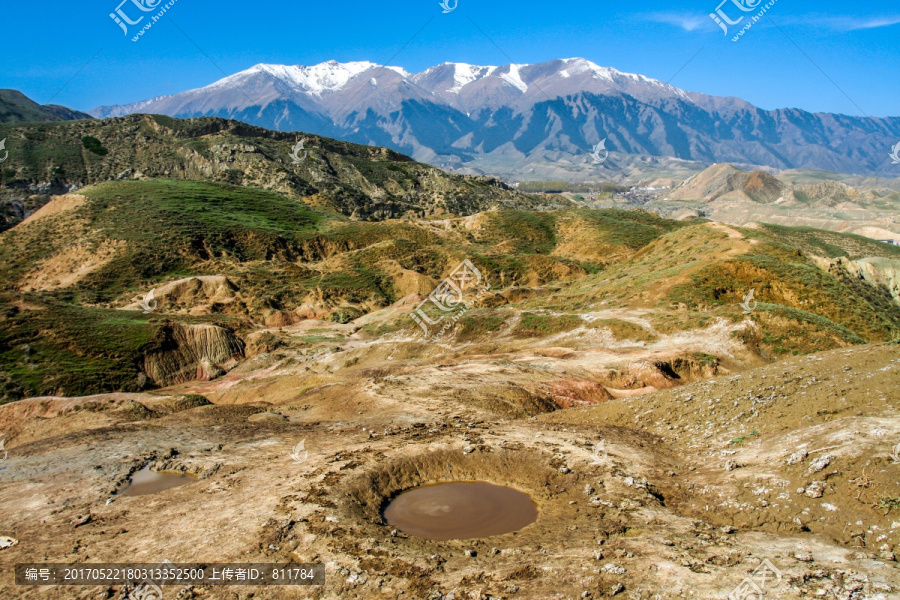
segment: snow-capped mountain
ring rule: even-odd
[[[684,90],[642,75],[626,73],[578,57],[527,65],[482,66],[459,63],[444,63],[414,74],[401,68],[362,61],[343,63],[331,61],[312,66],[260,64],[201,88],[128,105],[98,107],[89,113],[100,118],[143,112],[182,117],[214,116],[230,118],[273,129],[303,131],[363,143],[389,147],[435,165],[461,165],[479,158],[494,164],[524,164],[542,161],[591,162],[587,154],[593,145],[604,139],[614,158],[606,168],[615,168],[614,156],[626,154],[785,168],[816,168],[854,173],[893,172],[884,168],[885,149],[900,139],[900,118],[872,119],[813,113],[792,109],[765,111],[737,98],[721,98]]]

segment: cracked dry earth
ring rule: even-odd
[[[125,599],[127,589],[103,587],[16,587],[12,567],[16,562],[322,562],[327,582],[321,587],[164,587],[164,598],[239,599],[302,598],[519,599],[629,598],[635,600],[727,597],[766,559],[780,574],[767,580],[767,598],[887,599],[900,597],[900,464],[890,457],[900,438],[900,346],[891,345],[853,347],[762,365],[734,355],[730,369],[667,383],[661,374],[618,370],[619,378],[589,377],[612,359],[578,347],[494,348],[492,353],[400,342],[354,346],[297,360],[250,360],[223,379],[144,394],[113,394],[83,398],[33,398],[0,407],[0,430],[6,432],[9,455],[0,474],[1,533],[19,541],[1,552],[0,598]],[[440,481],[488,481],[528,492],[540,508],[537,521],[516,532],[475,540],[433,541],[408,536],[382,522],[383,504],[402,490]],[[121,496],[131,474],[149,463],[156,469],[193,474],[192,483],[147,496]],[[173,403],[172,397],[187,392],[204,394],[213,404]],[[302,440],[309,456],[297,465],[290,452]]]

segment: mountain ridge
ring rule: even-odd
[[[161,178],[208,181],[235,184],[276,192],[324,211],[342,214],[356,220],[377,220],[407,216],[465,215],[493,208],[538,208],[569,203],[563,199],[552,201],[517,192],[498,179],[450,174],[387,149],[364,146],[306,134],[303,139],[307,145],[298,162],[291,155],[300,136],[267,130],[234,121],[206,118],[180,121],[166,116],[131,115],[112,119],[50,123],[0,124],[0,139],[5,139],[9,155],[0,172],[0,230],[11,227],[58,195],[100,182]]]
[[[91,119],[91,115],[62,106],[53,104],[41,105],[35,102],[20,91],[12,89],[0,89],[0,123],[17,122],[52,121],[57,121]]]
[[[536,165],[554,164],[573,178],[592,176],[615,180],[629,156],[667,157],[709,164],[730,162],[741,165],[779,169],[822,169],[842,173],[900,175],[900,166],[890,165],[888,150],[900,137],[900,117],[874,118],[811,112],[793,108],[763,110],[741,99],[685,91],[656,79],[603,67],[581,57],[536,63],[495,66],[443,63],[417,73],[364,61],[345,63],[330,61],[311,66],[259,64],[203,87],[139,103],[99,107],[89,112],[96,117],[122,116],[138,110],[183,118],[214,115],[278,130],[308,131],[357,143],[385,146],[434,165],[526,180]],[[591,147],[605,138],[612,160],[596,166],[589,155]],[[491,171],[478,167],[478,159],[492,161]]]

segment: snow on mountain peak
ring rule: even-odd
[[[482,66],[472,65],[465,63],[445,63],[453,66],[454,70],[454,86],[446,91],[450,93],[454,93],[458,94],[463,87],[486,76],[490,76],[499,67],[491,66]]]
[[[593,62],[583,58],[578,57],[561,60],[568,67],[559,73],[561,76],[567,78],[571,76],[587,72],[591,73],[593,79],[601,79],[614,82],[617,75],[625,75],[613,68],[600,66]]]
[[[286,73],[299,87],[317,95],[327,91],[335,91],[342,88],[351,80],[358,75],[373,68],[377,68],[379,65],[366,61],[359,61],[344,63],[339,63],[333,60],[310,66],[300,66],[286,67]]]
[[[501,88],[525,101],[539,90],[543,95],[567,96],[582,90],[604,94],[614,89],[643,100],[674,96],[693,103],[695,96],[657,80],[600,66],[584,58],[576,57],[535,64],[511,64],[503,66],[485,66],[449,61],[412,75],[400,67],[384,66],[368,61],[339,62],[332,60],[310,66],[298,65],[259,64],[206,86],[163,99],[155,99],[125,106],[101,107],[95,111],[105,116],[155,110],[160,103],[175,104],[180,103],[187,107],[185,113],[195,109],[193,102],[208,103],[212,98],[226,106],[245,106],[248,101],[265,105],[278,98],[289,99],[298,102],[322,103],[322,111],[328,112],[328,98],[345,90],[348,86],[365,85],[371,89],[379,89],[384,102],[401,102],[409,93],[418,97],[431,95],[442,102],[457,103],[468,111],[473,102],[477,104],[484,95],[501,98],[498,102],[514,101],[501,93],[497,96]],[[465,91],[478,82],[490,84],[483,90],[479,90],[470,96]]]
[[[316,95],[340,90],[356,77],[373,69],[385,69],[393,71],[403,77],[408,77],[409,73],[399,67],[387,67],[367,61],[356,61],[341,63],[334,60],[330,60],[313,66],[267,64],[259,64],[247,70],[221,80],[214,85],[228,85],[247,76],[259,73],[265,73],[287,83],[301,91]]]
[[[508,65],[509,72],[500,76],[504,81],[517,88],[523,93],[527,92],[528,86],[522,79],[520,73],[520,68],[530,66],[526,64],[513,64]]]
[[[207,87],[226,87],[236,84],[240,85],[249,76],[260,73],[265,73],[289,85],[300,92],[316,96],[339,91],[358,76],[374,69],[391,71],[417,84],[422,77],[439,69],[445,69],[452,73],[453,81],[445,93],[460,94],[464,88],[470,84],[489,77],[496,77],[525,94],[529,91],[530,78],[522,75],[522,70],[535,65],[523,64],[512,64],[504,66],[486,66],[457,62],[446,62],[414,75],[399,67],[383,66],[367,61],[354,61],[343,63],[332,60],[310,66],[294,65],[259,64],[247,70],[225,78]],[[684,97],[682,92],[657,80],[600,66],[585,58],[576,57],[559,60],[558,76],[565,79],[582,74],[589,75],[592,79],[605,81],[617,87],[639,84],[654,86],[664,86]],[[370,82],[375,78],[369,75]]]
[[[566,65],[566,69],[560,72],[561,76],[567,78],[573,75],[590,71],[595,79],[603,79],[614,83],[621,82],[626,79],[652,85],[664,85],[658,80],[635,74],[623,72],[611,67],[603,67],[584,58],[576,57],[561,60]]]

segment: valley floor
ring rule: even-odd
[[[900,441],[900,345],[855,346],[762,365],[733,362],[734,374],[688,373],[676,387],[625,393],[611,385],[588,385],[583,375],[601,365],[612,367],[621,353],[560,336],[529,347],[501,348],[489,355],[395,339],[388,343],[353,343],[289,366],[272,358],[251,360],[222,379],[143,394],[112,394],[81,398],[34,398],[0,406],[0,429],[16,434],[0,474],[0,510],[5,516],[1,532],[19,543],[0,552],[0,595],[12,598],[126,598],[127,589],[14,586],[12,565],[22,562],[323,562],[327,584],[316,588],[164,588],[164,598],[451,598],[634,598],[722,598],[739,587],[765,560],[779,573],[763,582],[772,598],[893,598],[900,589],[900,470],[894,446]],[[449,480],[479,480],[508,485],[529,493],[541,510],[536,522],[517,532],[478,540],[439,542],[414,538],[383,524],[380,513],[385,500],[417,484]],[[119,496],[131,473],[150,463],[157,469],[194,474],[198,481],[149,496]],[[628,349],[628,364],[658,364],[660,348]],[[697,337],[697,349],[728,350],[725,336]],[[173,403],[173,395],[200,392],[214,403]],[[301,440],[309,454],[299,465],[290,454]],[[572,408],[556,410],[568,398]]]

